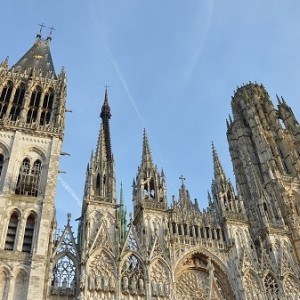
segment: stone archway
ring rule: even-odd
[[[218,264],[207,256],[201,253],[192,253],[184,258],[178,265],[176,269],[175,276],[176,289],[175,290],[177,300],[204,300],[208,299],[213,300],[222,300],[224,299],[229,300],[234,299],[233,293],[230,287],[230,284],[226,275]]]

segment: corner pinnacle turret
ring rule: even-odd
[[[226,176],[219,158],[218,155],[217,151],[213,142],[212,143],[212,151],[213,157],[214,173],[214,177],[215,181],[216,181],[220,184],[224,183],[226,180]]]
[[[143,136],[143,147],[142,158],[141,167],[145,166],[149,166],[148,167],[153,165],[152,157],[150,148],[147,135],[146,129],[144,129]]]

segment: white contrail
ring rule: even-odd
[[[118,65],[111,52],[107,44],[98,21],[93,12],[97,10],[92,7],[94,6],[90,5],[89,7],[91,16],[92,16],[93,21],[97,28],[99,33],[100,33],[100,37],[103,44],[106,52],[111,63],[118,77],[121,82],[126,93],[135,111],[143,126],[144,127],[146,128],[145,122],[136,104],[130,91],[127,83],[120,69],[119,69]]]
[[[99,33],[99,36],[107,54],[110,61],[118,77],[121,82],[130,102],[143,126],[147,131],[148,136],[151,138],[151,143],[156,150],[157,154],[160,156],[162,164],[164,165],[164,159],[159,150],[159,148],[149,129],[146,125],[145,121],[142,116],[137,106],[131,93],[127,83],[117,63],[117,62],[113,56],[105,39],[105,34],[104,36],[102,28],[100,25],[97,18],[94,13],[96,11],[100,11],[95,8],[93,4],[89,3],[89,6],[90,14],[95,25]]]
[[[62,185],[65,190],[76,202],[79,207],[83,206],[82,205],[82,204],[79,198],[75,192],[74,191],[69,184],[67,184],[61,176],[62,175],[58,175],[58,180]]]
[[[191,77],[195,67],[196,63],[201,55],[203,50],[208,33],[211,22],[212,15],[214,7],[214,0],[209,0],[205,2],[207,2],[208,12],[207,20],[204,27],[203,26],[199,26],[199,22],[203,19],[199,17],[196,23],[196,27],[203,28],[202,35],[198,35],[199,39],[198,43],[199,47],[197,51],[192,55],[191,62],[190,62],[186,72],[186,82],[188,82]]]

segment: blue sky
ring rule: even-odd
[[[127,208],[131,210],[131,184],[141,160],[143,127],[147,129],[154,161],[166,173],[169,202],[173,194],[177,195],[180,184],[179,176],[184,175],[192,198],[197,198],[202,208],[207,205],[207,192],[210,188],[213,173],[211,149],[211,140],[215,143],[225,170],[229,177],[234,181],[226,137],[226,119],[231,112],[230,101],[236,87],[249,81],[263,83],[275,103],[277,94],[284,97],[296,115],[300,118],[300,44],[299,40],[300,26],[300,1],[256,0],[249,1],[179,0],[134,0],[118,1],[88,0],[76,1],[6,0],[1,3],[0,59],[10,56],[10,65],[14,64],[33,44],[40,23],[55,27],[51,49],[57,73],[64,65],[68,76],[68,107],[74,113],[68,113],[63,150],[70,153],[71,157],[61,157],[60,169],[67,172],[59,177],[56,203],[59,225],[63,226],[67,212],[71,212],[73,219],[79,217],[86,168],[91,152],[96,145],[100,121],[99,115],[104,95],[104,85],[108,85],[109,99],[112,111],[111,128],[112,145],[116,164],[117,191],[122,180]],[[48,30],[44,30],[42,35],[47,36]]]

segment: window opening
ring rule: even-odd
[[[41,117],[40,118],[40,125],[44,125],[49,124],[51,117],[52,108],[53,104],[54,94],[52,90],[49,90],[45,95],[43,100]]]
[[[30,253],[32,248],[32,244],[34,231],[35,222],[35,218],[33,214],[31,214],[27,219],[24,235],[22,250],[24,252]]]
[[[4,161],[4,157],[3,154],[0,154],[0,177],[1,179],[1,175],[3,170]]]
[[[4,87],[1,94],[0,99],[0,118],[2,118],[5,114],[6,113],[8,104],[11,96],[12,90],[12,83],[10,82],[8,82]]]
[[[41,95],[41,91],[40,87],[38,87],[32,92],[31,96],[28,113],[27,114],[27,123],[31,123],[36,121],[38,109],[39,108]]]
[[[53,275],[51,292],[52,294],[61,295],[75,295],[75,289],[76,271],[76,267],[73,261],[69,256],[65,255],[66,256],[61,257],[56,263],[53,270]]]
[[[17,230],[18,226],[18,221],[19,217],[17,213],[15,211],[11,216],[9,221],[6,238],[5,243],[5,250],[13,251],[15,243]]]
[[[25,91],[25,86],[26,85],[22,84],[16,90],[13,101],[11,110],[10,111],[10,117],[12,121],[16,121],[20,115],[20,112],[22,108],[24,99]]]
[[[29,159],[25,158],[23,161],[20,171],[17,184],[15,193],[18,194],[28,196],[32,196],[37,197],[38,194],[39,180],[41,169],[41,161],[37,159],[34,163],[32,168],[31,168]]]

